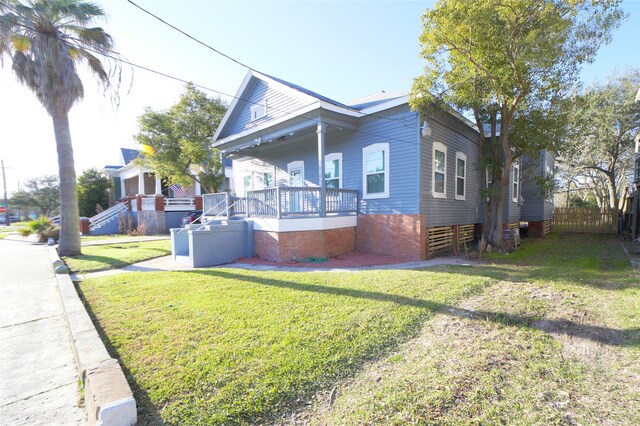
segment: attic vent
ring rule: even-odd
[[[250,108],[251,122],[255,121],[266,116],[266,100],[265,102],[257,104],[252,105]]]

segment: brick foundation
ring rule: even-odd
[[[413,215],[391,214],[369,214],[367,215],[359,215],[356,230],[356,250],[360,252],[398,257],[410,261],[426,259],[426,234],[424,216],[419,214]]]
[[[543,221],[531,221],[529,222],[528,223],[528,237],[533,238],[543,238],[544,236],[544,226],[545,222]]]
[[[355,238],[356,232],[354,227],[347,227],[335,229],[311,231],[277,232],[261,231],[255,230],[256,256],[269,261],[282,262],[294,259],[303,259],[311,257],[321,258],[332,257],[355,251]]]

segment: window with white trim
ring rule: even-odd
[[[515,162],[512,165],[512,201],[518,203],[520,195],[520,167],[519,163]]]
[[[257,120],[266,116],[266,99],[265,101],[261,103],[257,103],[250,106],[250,121],[252,122]]]
[[[273,186],[273,173],[271,172],[264,172],[263,175],[263,184],[264,188],[268,188]]]
[[[456,185],[455,200],[466,200],[466,168],[467,158],[465,154],[461,152],[456,152]]]
[[[333,153],[325,155],[325,182],[326,188],[342,188],[342,153]]]
[[[367,199],[378,198],[389,198],[389,143],[378,143],[363,148],[363,198]]]
[[[252,175],[250,174],[243,176],[243,192],[246,197],[248,191],[252,189]]]
[[[432,188],[432,194],[434,198],[446,198],[446,184],[447,156],[447,147],[443,144],[439,142],[433,142],[433,165]]]

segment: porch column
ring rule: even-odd
[[[144,172],[142,171],[140,171],[138,177],[138,194],[145,194],[144,177]]]
[[[196,181],[194,183],[194,189],[195,193],[194,195],[198,196],[202,195],[202,191],[200,182]]]
[[[161,195],[162,191],[161,187],[161,179],[160,179],[156,177],[155,182],[155,195]]]
[[[318,143],[318,161],[320,196],[320,201],[319,205],[320,211],[320,217],[326,217],[326,193],[325,170],[325,149],[324,140],[326,129],[325,124],[320,120],[317,125]]]
[[[127,196],[128,195],[126,192],[126,179],[122,177],[120,179],[121,194],[121,198],[123,198]]]

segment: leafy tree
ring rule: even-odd
[[[423,75],[415,79],[412,91],[412,106],[425,114],[436,105],[471,112],[480,133],[481,151],[481,170],[487,169],[491,177],[480,249],[484,249],[487,244],[502,247],[503,218],[511,168],[514,159],[526,152],[546,148],[565,133],[562,100],[576,78],[581,63],[591,60],[602,43],[609,40],[611,32],[624,16],[617,1],[574,0],[568,1],[546,0],[441,0],[423,16],[422,55],[426,62]],[[485,124],[492,128],[488,133]]]
[[[79,63],[86,63],[89,69],[105,87],[109,87],[110,76],[99,59],[94,54],[106,54],[113,58],[111,37],[101,28],[92,26],[94,19],[104,17],[104,11],[95,4],[78,0],[1,0],[0,5],[0,59],[6,55],[11,59],[13,72],[19,81],[33,91],[52,119],[58,155],[60,185],[61,237],[58,251],[62,255],[76,255],[80,253],[80,241],[78,205],[73,154],[68,115],[72,106],[84,96],[83,85],[76,68]]]
[[[139,119],[140,132],[134,137],[143,145],[145,154],[136,160],[139,164],[148,167],[171,184],[179,184],[186,187],[198,181],[206,192],[216,192],[220,187],[224,179],[219,151],[211,147],[211,140],[227,109],[227,104],[220,99],[212,99],[189,83],[185,93],[181,95],[179,101],[166,111],[154,111],[148,108]]]
[[[562,151],[563,156],[562,167],[571,174],[588,178],[592,183],[595,197],[602,200],[611,208],[619,208],[622,190],[627,184],[625,175],[632,170],[634,157],[634,139],[640,132],[640,103],[634,101],[636,92],[640,86],[640,71],[634,70],[619,77],[610,79],[607,83],[596,85],[573,96],[572,101],[573,106],[569,122],[571,133],[568,142]]]
[[[90,168],[82,172],[78,179],[78,192],[79,212],[81,216],[91,217],[97,213],[96,208],[98,204],[105,210],[108,206],[108,195],[107,190],[112,187],[111,179],[103,173],[94,168]]]
[[[38,209],[39,213],[44,216],[49,216],[60,207],[60,190],[58,177],[54,175],[47,175],[27,180],[25,184],[26,189],[18,191],[13,193],[10,204],[19,207],[27,209],[32,208]]]

